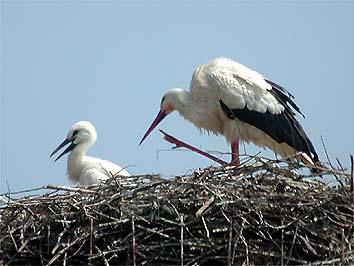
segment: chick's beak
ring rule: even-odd
[[[61,149],[68,144],[71,143],[55,160],[55,162],[61,158],[62,156],[71,151],[76,147],[76,144],[70,140],[66,138],[55,150],[51,153],[50,158],[55,154]]]

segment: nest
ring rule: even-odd
[[[1,254],[3,264],[16,265],[123,265],[168,265],[244,265],[345,264],[354,264],[353,216],[354,212],[352,176],[343,171],[329,170],[326,174],[335,176],[342,185],[335,187],[328,186],[324,182],[301,175],[300,164],[282,164],[259,158],[252,158],[247,164],[236,169],[229,167],[211,168],[196,170],[192,174],[165,180],[156,175],[136,176],[128,178],[116,177],[101,185],[87,188],[77,188],[45,186],[45,193],[10,200],[1,207]]]

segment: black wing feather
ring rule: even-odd
[[[293,108],[304,117],[305,117],[303,113],[301,112],[299,108],[293,100],[292,100],[294,97],[291,93],[281,86],[269,80],[265,80],[267,79],[264,80],[272,86],[272,90],[268,91],[281,103],[282,103],[285,108],[290,112],[294,114],[290,107],[290,106]],[[288,102],[290,105],[289,107]]]
[[[266,81],[272,85],[272,90],[269,91],[285,108],[284,112],[277,114],[271,114],[268,110],[265,113],[249,110],[246,105],[243,109],[231,109],[220,99],[220,104],[223,111],[228,118],[232,120],[236,118],[257,128],[264,132],[278,143],[285,143],[292,147],[297,151],[305,152],[315,162],[320,161],[313,145],[300,124],[295,118],[295,114],[292,110],[291,107],[301,114],[302,114],[297,106],[292,100],[293,96],[282,87],[272,82]]]

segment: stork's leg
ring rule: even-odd
[[[231,163],[233,163],[236,167],[239,166],[240,162],[239,155],[239,141],[237,138],[236,140],[232,142],[231,147],[232,156]]]
[[[161,130],[159,131],[164,134],[164,139],[169,142],[176,145],[175,148],[179,148],[182,147],[186,148],[190,150],[206,157],[222,165],[224,165],[228,164],[224,161],[206,152],[196,148],[192,146],[177,139]]]

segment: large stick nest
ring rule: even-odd
[[[155,175],[137,176],[129,178],[115,177],[106,184],[87,188],[73,188],[46,186],[44,194],[9,200],[1,209],[1,254],[3,264],[48,265],[69,265],[164,264],[196,265],[216,264],[242,265],[289,264],[354,264],[354,217],[353,192],[349,185],[353,178],[344,172],[331,170],[327,173],[346,183],[338,187],[332,187],[314,179],[305,178],[297,164],[285,165],[258,158],[237,169],[228,167],[200,169],[189,175],[166,180]]]

